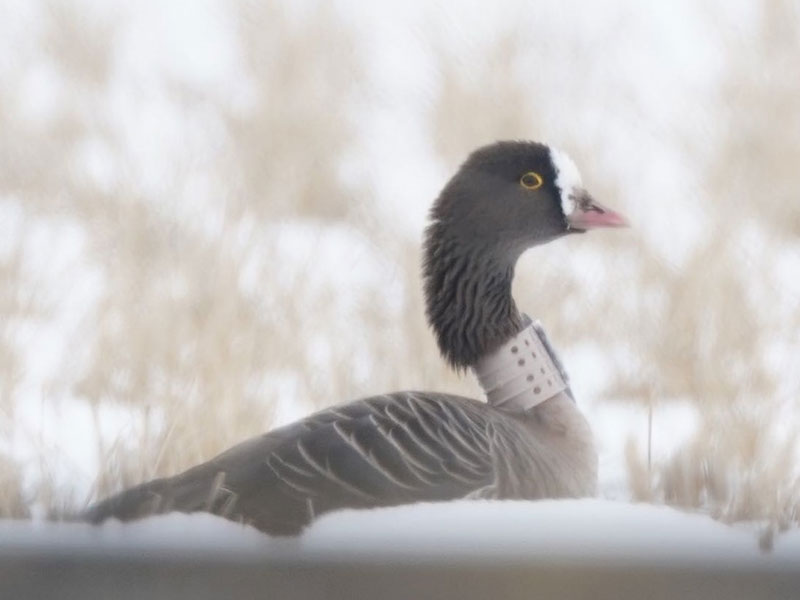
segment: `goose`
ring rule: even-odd
[[[97,524],[109,518],[129,520],[160,513],[205,511],[248,524],[270,535],[296,536],[319,515],[344,508],[357,509],[469,498],[498,499],[580,498],[595,495],[598,462],[590,427],[575,403],[566,373],[542,327],[518,310],[511,292],[516,262],[527,249],[595,228],[627,226],[624,216],[600,204],[584,189],[578,169],[565,152],[533,141],[500,141],[473,151],[435,199],[424,238],[423,276],[426,316],[444,360],[457,371],[472,370],[486,395],[485,401],[436,392],[404,391],[369,397],[332,407],[236,445],[212,459],[175,476],[148,481],[95,504],[84,513],[84,519]]]

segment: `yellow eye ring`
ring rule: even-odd
[[[530,190],[534,190],[540,188],[543,184],[543,178],[537,173],[533,171],[529,171],[522,175],[520,179],[520,184],[525,188]]]

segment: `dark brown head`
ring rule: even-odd
[[[566,154],[540,143],[520,141],[505,141],[483,147],[472,153],[444,188],[432,207],[431,223],[426,232],[424,275],[428,319],[435,331],[444,356],[455,366],[467,366],[517,332],[520,319],[511,297],[511,282],[516,261],[525,250],[571,233],[581,233],[591,228],[627,226],[627,222],[621,215],[597,203],[583,188],[578,170]]]
[[[488,251],[508,252],[514,260],[526,249],[572,232],[582,232],[593,227],[626,226],[625,218],[595,202],[583,187],[578,169],[567,155],[540,143],[519,141],[504,141],[480,148],[472,153],[444,188],[431,211],[432,221],[447,226],[448,233],[470,245],[479,245]]]

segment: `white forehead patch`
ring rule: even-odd
[[[570,157],[564,152],[551,146],[549,150],[552,164],[556,172],[556,179],[555,183],[559,190],[562,209],[565,216],[570,214],[574,208],[574,202],[571,198],[573,191],[582,187],[582,182],[580,173],[577,167]]]

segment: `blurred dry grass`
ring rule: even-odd
[[[236,3],[236,35],[244,56],[251,100],[241,107],[182,82],[167,82],[165,93],[186,131],[186,151],[175,155],[157,186],[145,185],[107,103],[112,67],[108,51],[116,24],[85,18],[57,3],[46,3],[48,18],[38,37],[28,43],[0,90],[0,202],[25,214],[6,255],[0,255],[0,430],[9,440],[16,435],[14,414],[18,393],[22,356],[17,329],[45,318],[59,298],[21,268],[31,223],[75,227],[84,241],[82,261],[100,280],[96,302],[68,341],[59,374],[42,390],[42,403],[70,396],[88,404],[95,415],[100,466],[92,493],[102,495],[140,480],[179,471],[270,425],[277,401],[288,395],[306,409],[368,394],[402,388],[431,388],[470,393],[475,388],[444,369],[424,323],[418,276],[418,240],[402,238],[371,207],[368,191],[346,184],[339,173],[358,137],[351,106],[363,92],[364,70],[355,40],[334,11],[322,5],[298,15],[272,4]],[[698,432],[671,458],[648,465],[646,448],[628,446],[629,483],[633,498],[703,509],[725,520],[766,519],[781,525],[797,520],[800,503],[794,430],[781,430],[781,412],[796,406],[800,383],[785,353],[776,361],[773,348],[796,348],[800,310],[769,305],[778,291],[770,269],[773,255],[797,251],[800,217],[794,174],[800,158],[798,113],[800,46],[797,15],[789,2],[769,3],[756,39],[760,52],[730,42],[727,83],[721,88],[712,156],[682,140],[708,175],[696,215],[706,224],[702,241],[677,268],[643,232],[595,240],[590,251],[609,267],[595,280],[564,266],[566,252],[587,252],[576,245],[561,249],[561,259],[520,271],[516,288],[521,303],[543,319],[565,349],[589,342],[616,361],[607,400],[645,407],[669,401],[691,402],[700,414]],[[428,116],[436,153],[452,167],[472,148],[493,138],[552,136],[552,126],[538,109],[538,97],[515,73],[515,63],[529,53],[546,53],[546,46],[529,48],[512,28],[482,53],[482,61],[465,64],[438,48],[439,90]],[[353,290],[355,304],[342,313],[336,280],[317,285],[311,264],[293,266],[289,278],[276,277],[286,252],[272,236],[276,225],[290,223],[357,232],[396,285],[391,299],[378,280]],[[84,501],[50,479],[45,455],[42,481],[23,486],[20,468],[7,446],[0,443],[0,515],[25,515],[35,502],[56,513]],[[13,90],[42,60],[64,85],[56,109],[44,119],[21,118]],[[573,149],[600,197],[626,196],[595,172],[589,156],[603,151],[600,143],[570,138],[566,130],[561,145]],[[100,148],[113,165],[111,182],[80,165],[89,148]],[[103,436],[103,410],[119,408],[131,424],[127,436]],[[530,291],[544,288],[564,302],[554,304]],[[192,152],[197,140],[215,149],[208,154]],[[352,322],[362,323],[373,335],[355,334]],[[575,328],[575,314],[593,328]],[[621,300],[616,290],[637,290]]]
[[[644,357],[658,367],[658,378],[619,377],[615,393],[641,399],[689,397],[700,413],[699,427],[687,444],[668,460],[646,471],[642,456],[629,452],[632,486],[636,499],[656,499],[684,507],[702,507],[726,521],[766,520],[779,529],[800,521],[800,475],[798,471],[797,422],[792,416],[800,399],[797,356],[800,327],[800,297],[776,285],[773,269],[782,253],[793,254],[797,265],[800,222],[796,169],[800,161],[800,114],[797,109],[800,83],[796,75],[800,62],[800,15],[792,2],[774,2],[761,6],[756,23],[756,46],[745,48],[735,36],[729,39],[729,68],[720,93],[720,138],[710,165],[706,193],[716,201],[706,204],[708,224],[704,242],[673,278],[660,320],[662,332],[651,332]],[[784,348],[778,359],[775,347]]]

